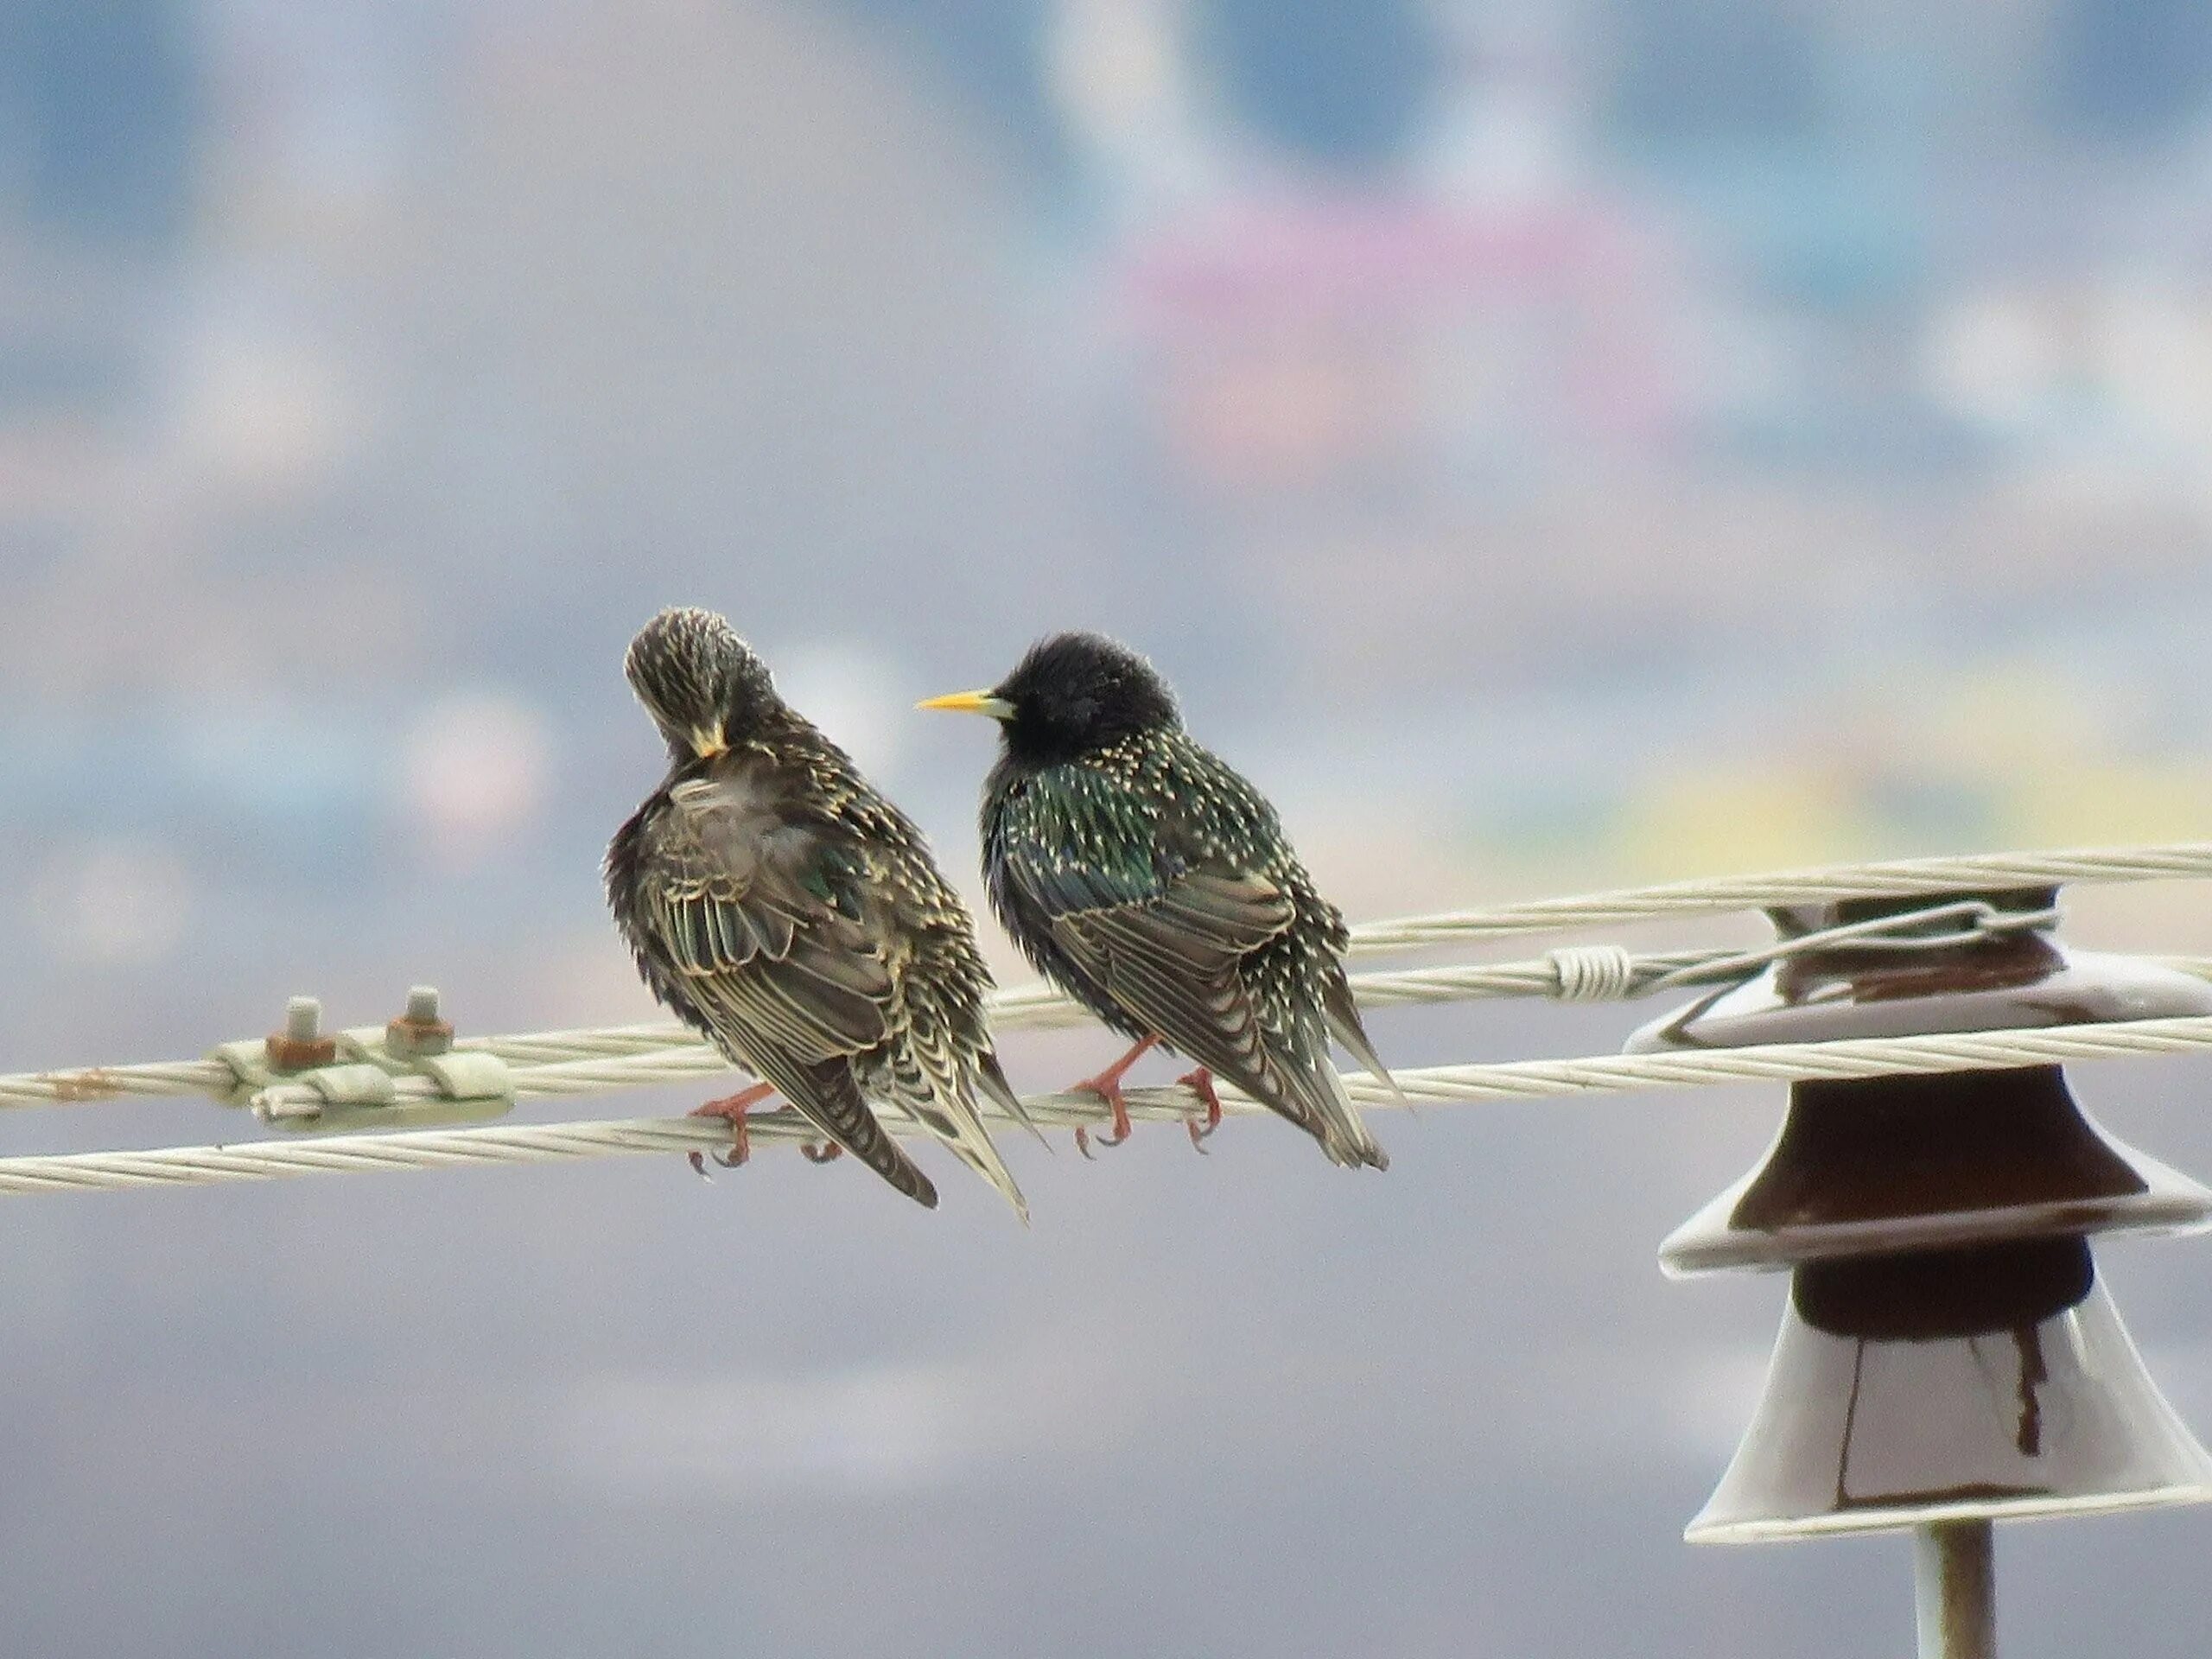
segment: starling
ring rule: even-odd
[[[984,714],[1001,722],[1001,752],[985,787],[981,818],[986,875],[993,909],[1037,969],[1138,1046],[1084,1087],[1103,1096],[1115,1113],[1110,1145],[1128,1134],[1120,1078],[1147,1048],[1161,1042],[1199,1064],[1185,1080],[1209,1106],[1209,1131],[1220,1115],[1210,1078],[1218,1074],[1314,1136],[1333,1163],[1386,1167],[1387,1159],[1358,1116],[1329,1058],[1331,1033],[1387,1084],[1391,1081],[1365,1034],[1341,963],[1349,938],[1340,912],[1320,896],[1286,839],[1274,809],[1245,779],[1185,734],[1173,693],[1146,660],[1117,643],[1090,633],[1062,633],[1039,642],[996,688],[930,700],[920,706]]]
[[[745,1106],[772,1091],[782,1096],[836,1148],[848,1151],[911,1198],[934,1208],[938,1194],[870,1108],[886,1104],[914,1119],[1001,1191],[1026,1221],[1027,1205],[977,1116],[977,1090],[1027,1123],[988,1038],[982,1004],[990,985],[967,910],[944,879],[913,823],[868,785],[846,753],[779,696],[768,670],[720,615],[685,607],[663,611],[636,636],[625,659],[628,680],[670,748],[669,774],[613,839],[604,866],[609,906],[656,998],[765,1083],[699,1110],[730,1118],[742,1161]]]

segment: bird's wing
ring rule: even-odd
[[[655,964],[709,1029],[777,1089],[810,1122],[910,1197],[933,1205],[934,1189],[879,1123],[861,1095],[851,1062],[886,1041],[893,990],[885,950],[871,933],[854,886],[865,874],[858,851],[791,811],[766,779],[740,772],[677,783],[647,827],[637,897],[644,945],[660,959]]]
[[[1294,914],[1290,899],[1265,878],[1191,872],[1167,883],[1158,899],[1063,913],[1053,920],[1054,935],[1069,955],[1109,990],[1139,1022],[1183,1054],[1222,1075],[1318,1134],[1312,1112],[1283,1095],[1258,1007],[1240,969],[1247,954],[1288,927]]]
[[[1147,1030],[1307,1130],[1337,1161],[1378,1163],[1382,1160],[1329,1063],[1325,1027],[1318,1020],[1271,1032],[1264,1022],[1247,970],[1247,959],[1292,928],[1298,913],[1294,895],[1269,875],[1213,861],[1122,861],[1110,865],[1077,858],[1035,836],[1008,836],[1007,872],[1043,914],[1060,950]]]
[[[1263,1099],[1274,1093],[1258,1011],[1239,971],[1243,957],[1292,925],[1295,910],[1289,894],[1262,875],[1202,868],[1185,870],[1164,878],[1128,869],[1109,869],[1018,850],[1007,858],[1007,872],[1044,915],[1059,949],[1143,1027],[1178,1051]]]
[[[1063,948],[1172,1046],[1202,1063],[1232,1077],[1260,1067],[1263,1060],[1262,1035],[1256,1007],[1237,969],[1245,956],[1288,926],[1294,915],[1290,897],[1264,878],[1195,871],[1169,880],[1155,898],[1058,912],[1052,928]]]

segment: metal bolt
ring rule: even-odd
[[[336,1059],[336,1039],[321,1035],[321,1005],[315,997],[298,996],[288,1001],[284,1030],[270,1034],[264,1044],[265,1062],[273,1071],[289,1072],[331,1064]]]
[[[454,1033],[452,1025],[440,1018],[440,997],[435,987],[415,986],[409,992],[405,1013],[386,1025],[385,1050],[397,1058],[415,1058],[445,1053],[451,1048]]]

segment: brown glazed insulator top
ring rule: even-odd
[[[1826,1260],[2121,1230],[2170,1230],[2201,1224],[2212,1212],[2212,1192],[2107,1136],[2078,1107],[2058,1066],[2042,1066],[1794,1084],[1786,1122],[1761,1165],[1666,1241],[1662,1264],[1678,1274],[1728,1268],[1775,1268]],[[2212,984],[2133,958],[2069,951],[2037,927],[1907,951],[1846,943],[1780,959],[1746,983],[1723,990],[1636,1033],[1630,1052],[1972,1032],[2212,1013]],[[1784,940],[1856,922],[1978,898],[1995,910],[2033,916],[2053,907],[2051,889],[1852,902],[1774,913]]]

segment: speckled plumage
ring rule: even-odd
[[[1244,778],[1185,734],[1171,694],[1141,658],[1096,636],[1064,635],[1042,642],[989,696],[1006,745],[987,782],[980,823],[992,907],[1033,964],[1109,1025],[1136,1039],[1155,1036],[1311,1133],[1334,1162],[1384,1167],[1388,1160],[1361,1122],[1329,1058],[1332,1033],[1388,1082],[1361,1024],[1342,965],[1349,938],[1340,912],[1319,894],[1286,838],[1274,810]]]
[[[614,836],[605,862],[609,905],[650,989],[677,1015],[775,1089],[823,1133],[911,1198],[933,1207],[936,1190],[878,1121],[871,1103],[887,1104],[914,1118],[995,1185],[1026,1218],[1026,1204],[976,1114],[977,1090],[1021,1116],[988,1040],[982,1005],[990,985],[965,907],[940,874],[917,827],[867,783],[846,753],[778,696],[766,670],[719,616],[685,609],[662,613],[633,642],[626,666],[634,689],[670,742],[670,774]]]

